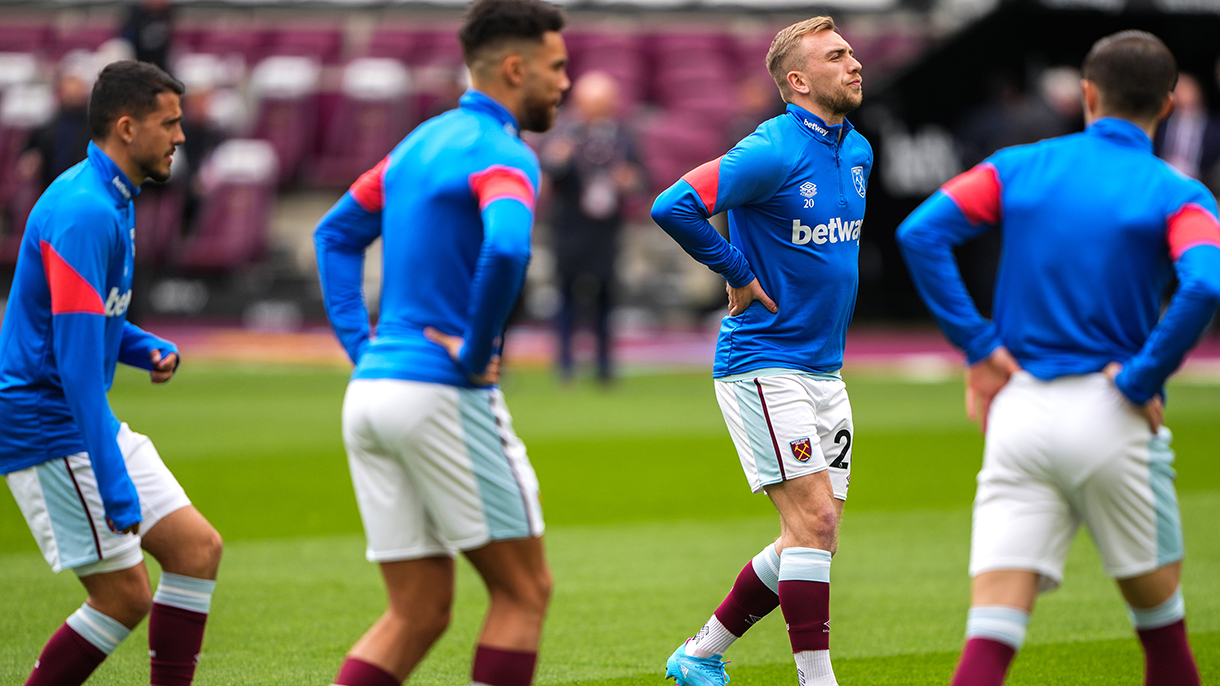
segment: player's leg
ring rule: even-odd
[[[448,625],[453,592],[453,551],[440,535],[421,494],[422,485],[408,464],[407,455],[427,439],[423,427],[435,422],[435,415],[457,391],[440,385],[381,379],[352,381],[348,388],[343,407],[343,430],[353,484],[367,539],[366,558],[380,565],[389,598],[386,611],[349,652],[334,683],[345,686],[396,686],[407,678]]]
[[[1145,655],[1145,683],[1149,686],[1198,686],[1200,678],[1187,637],[1184,604],[1180,588],[1180,570],[1184,552],[1179,511],[1174,486],[1172,435],[1164,426],[1158,435],[1151,435],[1142,419],[1107,381],[1098,380],[1101,398],[1093,403],[1100,418],[1093,421],[1102,430],[1096,434],[1116,441],[1111,458],[1084,481],[1078,492],[1079,506],[1108,573],[1115,578],[1128,606],[1129,614]]]
[[[573,378],[573,353],[572,346],[576,316],[577,305],[574,299],[574,278],[571,274],[563,273],[559,275],[559,289],[560,305],[556,315],[556,332],[558,340],[558,371],[562,380],[569,381]]]
[[[117,437],[129,475],[139,494],[143,519],[140,532],[141,544],[160,564],[162,572],[151,606],[149,626],[149,648],[152,684],[156,686],[188,686],[193,679],[201,648],[222,551],[222,542],[219,534],[191,504],[184,491],[162,460],[151,441],[122,424]]]
[[[134,535],[115,535],[106,527],[101,499],[88,455],[81,453],[6,475],[6,480],[46,560],[56,572],[69,568],[78,574],[90,597],[55,633],[43,649],[27,682],[28,686],[75,686],[82,683],[129,634],[148,612],[151,601],[147,574],[139,547],[139,538]]]
[[[143,536],[143,547],[156,559],[162,568],[149,619],[149,651],[151,671],[151,683],[157,686],[186,686],[192,682],[201,650],[222,552],[222,541],[219,534],[194,506],[185,506],[165,516]]]
[[[838,528],[844,501],[834,498],[829,470],[819,472],[768,486],[767,492],[781,516],[782,533],[777,546],[782,548],[779,570],[779,602],[786,621],[793,655],[805,686],[833,686],[836,682],[829,654],[830,608],[830,570],[832,557],[838,546]]]
[[[1164,566],[1149,574],[1117,581],[1127,603],[1132,622],[1144,650],[1146,662],[1145,686],[1199,686],[1200,677],[1188,639],[1185,621],[1185,606],[1180,589],[1181,561]]]
[[[966,643],[953,677],[952,686],[999,686],[1023,644],[1029,619],[1037,594],[1060,584],[1067,552],[1080,520],[1046,471],[1060,459],[1048,453],[1048,446],[1055,442],[1051,434],[1060,423],[1043,383],[1019,373],[997,397],[990,411],[983,464],[974,506],[970,566],[972,598],[966,625]]]
[[[683,649],[686,654],[697,658],[714,658],[717,663],[726,650],[754,624],[779,606],[779,575],[780,555],[777,549],[778,541],[769,544],[742,568],[728,595],[701,629],[685,645]]]
[[[352,686],[396,686],[408,677],[449,624],[454,584],[454,561],[448,555],[381,563],[380,567],[389,598],[387,611],[381,617],[350,650],[334,683]]]
[[[472,684],[490,686],[529,686],[533,677],[541,634],[552,586],[552,580],[544,558],[542,540],[539,536],[517,540],[496,541],[465,553],[486,584],[489,595],[489,606],[485,622],[479,637],[472,668]]]

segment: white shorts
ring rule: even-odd
[[[544,530],[537,479],[522,443],[514,432],[502,393],[497,389],[464,389],[442,384],[390,379],[355,379],[349,384],[343,407],[343,431],[354,487],[367,538],[367,558],[375,563],[447,555],[482,547],[490,542],[541,536]]]
[[[811,374],[787,370],[760,370],[744,375],[717,379],[715,384],[717,398],[752,492],[761,493],[766,486],[829,469],[834,498],[846,501],[850,477],[851,447],[854,430],[850,404],[844,382],[836,376]]]
[[[1139,576],[1183,558],[1182,532],[1175,491],[1171,434],[1165,427],[1154,436],[1142,416],[1103,373],[1041,381],[1025,372],[1017,372],[997,396],[990,411],[983,467],[974,506],[970,574],[1011,569],[1036,571],[1041,577],[1040,590],[1050,590],[1061,584],[1066,555],[1081,522],[1089,529],[1108,575],[1119,580]]]
[[[81,452],[7,474],[6,480],[46,560],[55,572],[70,568],[80,577],[131,568],[143,561],[139,534],[114,534],[107,525],[102,501],[91,462],[87,453]],[[191,504],[182,488],[163,462],[149,438],[134,432],[124,422],[118,431],[117,440],[129,477],[135,486],[141,507],[140,533],[146,533],[168,514]]]

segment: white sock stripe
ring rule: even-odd
[[[815,651],[802,651],[793,654],[798,670],[798,679],[801,686],[835,686],[837,682],[830,659],[828,650],[819,650]]]
[[[153,600],[157,603],[204,614],[209,613],[212,595],[215,585],[215,581],[189,577],[168,573],[163,573]]]
[[[1129,615],[1134,628],[1139,630],[1160,628],[1175,623],[1184,618],[1185,614],[1184,600],[1179,587],[1170,598],[1154,608],[1144,609],[1139,609],[1128,606]]]
[[[1008,645],[1016,650],[1020,650],[1025,639],[1030,614],[1017,608],[1005,606],[979,606],[969,609],[966,631],[966,638],[985,638],[997,641]]]
[[[757,576],[769,589],[778,595],[780,557],[775,552],[773,545],[769,545],[753,558],[752,565]]]
[[[781,553],[778,578],[780,582],[785,581],[810,581],[826,583],[830,583],[830,575],[831,555],[828,551],[810,548],[795,548],[787,548]]]
[[[130,635],[131,631],[117,621],[107,616],[85,604],[65,621],[73,630],[84,638],[106,655],[110,654],[116,649],[118,645]]]

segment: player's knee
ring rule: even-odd
[[[183,574],[200,578],[215,578],[223,553],[223,541],[219,533],[209,525],[203,530],[197,533],[183,552],[182,556]]]
[[[89,602],[98,611],[129,628],[135,628],[152,610],[153,598],[150,588],[141,579],[138,583],[134,580],[115,585],[99,595],[91,595]]]
[[[539,615],[545,614],[550,598],[553,586],[553,582],[549,571],[543,570],[542,572],[518,579],[516,583],[495,589],[491,589],[492,601],[513,606],[522,612]]]

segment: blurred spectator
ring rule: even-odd
[[[182,174],[182,180],[186,189],[183,205],[182,228],[186,233],[191,231],[206,191],[204,180],[200,172],[207,164],[213,152],[224,139],[223,133],[213,122],[210,113],[212,90],[205,86],[187,90],[183,97],[183,116],[182,127],[185,140],[179,150],[179,159],[175,160],[175,174]]]
[[[734,146],[757,128],[759,124],[784,112],[784,105],[773,82],[751,78],[747,78],[738,83],[737,96],[738,111],[726,126],[727,141],[726,150]]]
[[[1220,158],[1220,121],[1207,110],[1202,90],[1198,80],[1188,73],[1181,73],[1175,90],[1176,106],[1174,112],[1162,124],[1158,130],[1155,139],[1157,155],[1184,174],[1208,182],[1215,182],[1208,177]]]
[[[170,0],[137,0],[129,8],[119,34],[133,46],[135,59],[152,63],[163,69],[168,71],[168,55],[170,47],[172,12]]]
[[[85,158],[91,136],[87,119],[87,109],[90,93],[90,85],[77,70],[71,68],[62,70],[56,85],[58,108],[56,114],[46,123],[31,132],[25,151],[18,161],[18,172],[24,178],[37,178],[41,192],[62,173]]]
[[[607,383],[612,377],[610,315],[612,308],[616,258],[626,196],[644,189],[644,178],[633,136],[616,117],[621,98],[616,80],[604,72],[590,72],[578,79],[572,90],[573,117],[558,126],[543,142],[540,159],[543,170],[553,182],[554,199],[551,223],[561,304],[557,319],[560,373],[566,381],[573,374],[572,337],[578,309],[593,309],[597,342],[599,379]]]

